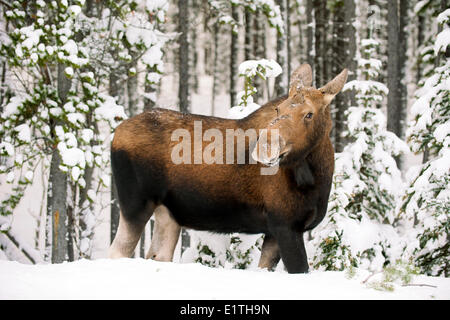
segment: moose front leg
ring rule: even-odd
[[[269,229],[277,241],[281,256],[281,258],[286,268],[289,273],[307,273],[309,268],[307,258],[303,237],[303,233],[293,229],[292,226],[286,223],[278,221],[269,221]]]

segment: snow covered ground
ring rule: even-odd
[[[0,300],[9,299],[183,299],[244,299],[282,299],[286,300],[295,299],[450,299],[450,279],[421,276],[415,276],[409,287],[395,284],[392,292],[376,290],[368,287],[367,283],[377,276],[371,277],[368,282],[362,283],[369,275],[368,271],[357,270],[356,275],[350,279],[345,272],[324,272],[314,271],[308,274],[288,274],[284,272],[269,272],[262,270],[236,270],[211,268],[197,264],[166,263],[140,259],[121,259],[117,260],[100,259],[96,260],[80,260],[72,263],[27,265],[11,261],[0,261]]]

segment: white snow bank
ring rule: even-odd
[[[284,272],[270,272],[259,270],[241,270],[215,269],[196,264],[188,264],[166,263],[140,259],[125,259],[113,260],[102,259],[98,260],[82,260],[70,263],[50,265],[26,265],[10,261],[0,261],[0,300],[5,299],[287,299],[443,299],[450,299],[450,279],[418,276],[411,283],[432,285],[437,287],[421,286],[403,287],[397,284],[393,292],[378,291],[367,287],[362,281],[367,278],[368,272],[359,270],[354,278],[348,279],[345,272],[322,272],[314,271],[308,274],[288,274]]]

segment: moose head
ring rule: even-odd
[[[312,71],[310,65],[304,63],[294,71],[291,78],[288,98],[281,103],[276,107],[277,115],[267,126],[268,131],[278,130],[278,135],[269,135],[277,141],[267,141],[269,138],[265,141],[258,141],[252,153],[253,159],[263,164],[271,166],[279,164],[282,166],[293,166],[304,159],[324,137],[328,137],[330,133],[332,125],[329,105],[332,100],[342,89],[347,79],[347,69],[345,69],[331,81],[324,86],[318,89],[312,87]]]

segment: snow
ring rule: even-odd
[[[30,142],[31,140],[31,131],[28,125],[26,124],[21,124],[15,128],[15,130],[18,134],[18,139],[21,141],[26,142]]]
[[[147,10],[151,12],[156,12],[161,10],[166,11],[168,10],[169,4],[167,0],[146,0],[145,5]]]
[[[64,165],[72,167],[78,165],[84,168],[85,164],[85,157],[83,151],[78,148],[75,147],[71,148],[67,148],[67,145],[64,143],[59,143],[58,146],[58,150],[59,150],[62,157],[62,161]]]
[[[11,98],[9,102],[4,108],[4,110],[1,116],[6,119],[19,113],[19,107],[21,106],[25,99],[21,97],[17,96],[15,96]]]
[[[265,59],[258,60],[249,60],[245,61],[239,65],[239,75],[245,75],[249,77],[253,77],[254,76],[259,75],[263,77],[263,79],[274,77],[276,77],[282,73],[281,67],[276,61],[272,59],[269,60]],[[259,68],[265,68],[265,73],[261,73]]]
[[[74,71],[72,67],[67,67],[65,70],[65,74],[70,78],[74,75]]]
[[[126,119],[126,116],[123,107],[119,105],[117,105],[115,100],[113,97],[101,94],[100,97],[104,100],[103,104],[99,107],[95,109],[95,116],[99,119],[106,120],[114,127],[118,126],[119,119]]]
[[[448,45],[450,45],[450,28],[447,28],[438,34],[435,42],[434,49],[435,54],[437,54],[440,52],[445,52],[447,48]]]
[[[76,15],[80,14],[81,10],[81,7],[77,5],[71,5],[68,10],[70,14]]]
[[[450,8],[448,9],[447,9],[438,15],[437,20],[437,21],[439,24],[443,24],[450,20]]]
[[[346,272],[324,272],[314,271],[308,274],[288,274],[283,271],[270,272],[258,269],[250,270],[234,270],[211,268],[197,264],[179,264],[140,259],[122,259],[114,260],[100,259],[98,260],[80,260],[72,263],[27,265],[10,261],[0,261],[0,299],[276,299],[446,299],[450,299],[450,279],[419,276],[413,278],[412,284],[425,284],[426,286],[403,286],[395,284],[393,292],[374,290],[363,282],[370,274],[362,270],[356,270],[356,274],[351,280]]]
[[[250,102],[249,100],[247,106],[235,106],[229,109],[227,118],[232,119],[240,119],[244,118],[255,111],[260,108],[260,105],[253,103],[253,102],[252,98]]]

